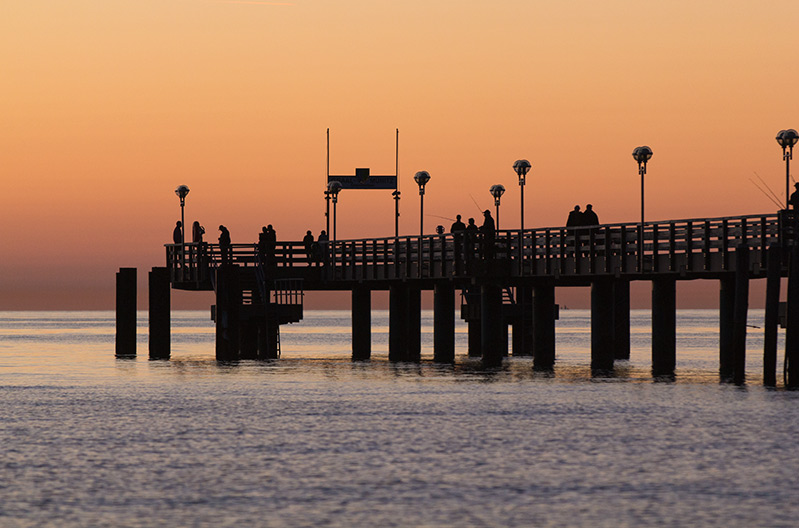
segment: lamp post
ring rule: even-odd
[[[643,271],[644,251],[644,177],[646,173],[646,167],[648,160],[652,158],[653,153],[651,148],[647,146],[641,146],[635,148],[632,154],[634,159],[637,161],[639,168],[639,174],[641,178],[641,223],[639,231],[639,271]]]
[[[423,211],[424,207],[424,203],[425,185],[429,182],[430,178],[430,174],[426,171],[419,171],[414,175],[414,179],[419,186],[420,204],[420,237],[423,236],[423,219],[424,215]]]
[[[500,200],[505,191],[505,187],[500,184],[491,185],[490,192],[494,199],[494,204],[496,208],[496,230],[499,231],[499,214]]]
[[[181,243],[185,245],[185,218],[184,214],[185,198],[189,194],[190,190],[187,185],[181,185],[174,190],[180,200],[181,214]]]
[[[521,262],[523,256],[524,226],[524,188],[526,181],[526,174],[531,170],[531,165],[529,161],[525,159],[520,159],[515,161],[513,167],[519,179],[520,191],[520,225],[519,248],[519,258]]]
[[[776,139],[778,143],[782,148],[783,152],[783,158],[786,163],[786,209],[788,209],[790,204],[789,201],[790,160],[792,159],[792,153],[793,147],[799,139],[799,135],[795,129],[788,129],[786,130],[782,130],[777,134]]]
[[[342,188],[342,184],[337,181],[333,181],[328,184],[328,191],[329,195],[332,199],[333,207],[333,229],[332,233],[333,241],[335,242],[337,238],[336,233],[336,227],[337,213],[336,211],[338,195]]]

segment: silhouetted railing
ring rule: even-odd
[[[794,212],[777,214],[758,215],[724,218],[681,220],[645,223],[642,233],[640,223],[611,224],[571,228],[561,227],[498,231],[492,245],[480,233],[464,232],[458,235],[447,234],[332,241],[320,245],[321,251],[308,255],[302,242],[278,242],[274,255],[265,255],[265,270],[274,269],[318,270],[318,278],[325,281],[414,279],[469,276],[484,270],[487,263],[496,263],[494,267],[514,276],[576,276],[600,274],[691,273],[730,271],[734,265],[733,253],[741,244],[745,245],[751,250],[750,261],[754,267],[764,262],[767,247],[787,236],[793,240]],[[168,244],[166,261],[172,272],[173,282],[196,283],[199,287],[208,280],[212,269],[222,264],[223,258],[218,244]],[[232,244],[230,261],[242,267],[257,267],[258,259],[257,244]]]

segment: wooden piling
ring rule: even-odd
[[[670,377],[674,375],[676,364],[676,281],[672,278],[665,277],[652,280],[652,376],[657,377]]]
[[[450,282],[440,282],[435,285],[434,290],[434,361],[441,363],[454,363],[455,357],[455,290],[454,285]]]
[[[596,373],[609,372],[613,371],[614,353],[614,324],[613,320],[614,310],[613,283],[611,278],[601,278],[593,281],[591,285],[591,370]]]
[[[799,245],[794,245],[791,252],[787,296],[787,306],[785,350],[785,387],[791,389],[799,389]]]
[[[154,267],[149,273],[149,355],[150,359],[169,359],[171,352],[171,335],[170,331],[171,321],[170,274],[169,269],[165,267]]]
[[[721,382],[726,382],[732,380],[734,371],[734,322],[735,290],[735,279],[733,275],[728,274],[720,280],[719,309],[719,339],[720,343],[719,350],[719,374]]]
[[[746,336],[749,288],[749,249],[745,244],[741,244],[736,250],[735,255],[736,260],[734,308],[733,325],[733,382],[739,386],[745,382]]]
[[[117,357],[135,357],[137,352],[137,268],[120,268],[116,275],[116,343],[115,352]]]
[[[512,323],[513,334],[512,343],[512,352],[513,356],[534,356],[534,311],[533,288],[525,286],[516,287],[516,301],[520,315]]]
[[[352,293],[352,361],[368,360],[371,356],[371,291],[367,286],[361,285],[353,286]]]
[[[467,322],[468,340],[468,357],[482,357],[482,338],[481,331],[482,325],[480,320],[470,320]]]
[[[242,302],[242,294],[239,279],[239,269],[237,265],[223,265],[216,269],[216,360],[221,361],[229,361],[239,359],[240,310]]]
[[[391,284],[389,291],[389,361],[395,362],[408,360],[408,348],[407,344],[408,326],[408,291],[407,284]]]
[[[781,262],[781,247],[777,244],[773,244],[767,250],[767,276],[764,331],[763,381],[765,386],[776,386],[777,347],[778,335],[779,306]]]
[[[618,279],[614,281],[614,313],[613,317],[614,321],[614,358],[617,360],[630,360],[630,281],[623,279]]]
[[[408,286],[408,311],[407,318],[408,324],[407,328],[408,332],[406,340],[407,344],[407,360],[413,362],[421,362],[421,287],[415,286]]]
[[[491,282],[486,282],[481,285],[481,339],[482,359],[484,366],[496,366],[501,364],[507,345],[507,338],[503,347],[504,328],[502,317],[502,289],[498,284]]]
[[[239,347],[241,359],[258,359],[258,344],[259,342],[257,321],[254,317],[240,320],[239,329]]]
[[[533,369],[537,371],[550,371],[554,369],[556,340],[555,336],[555,287],[554,282],[549,281],[536,284],[533,288],[532,306],[533,310],[533,352],[534,356]]]

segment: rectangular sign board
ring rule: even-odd
[[[337,181],[341,183],[343,189],[397,189],[397,179],[396,175],[371,175],[369,168],[357,168],[355,176],[333,175],[328,175],[328,182]]]

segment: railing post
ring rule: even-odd
[[[686,270],[691,271],[693,267],[692,264],[693,240],[693,222],[689,221],[686,227]]]
[[[704,245],[703,249],[704,253],[704,270],[706,271],[710,270],[711,266],[711,226],[710,221],[706,220],[704,223]]]

